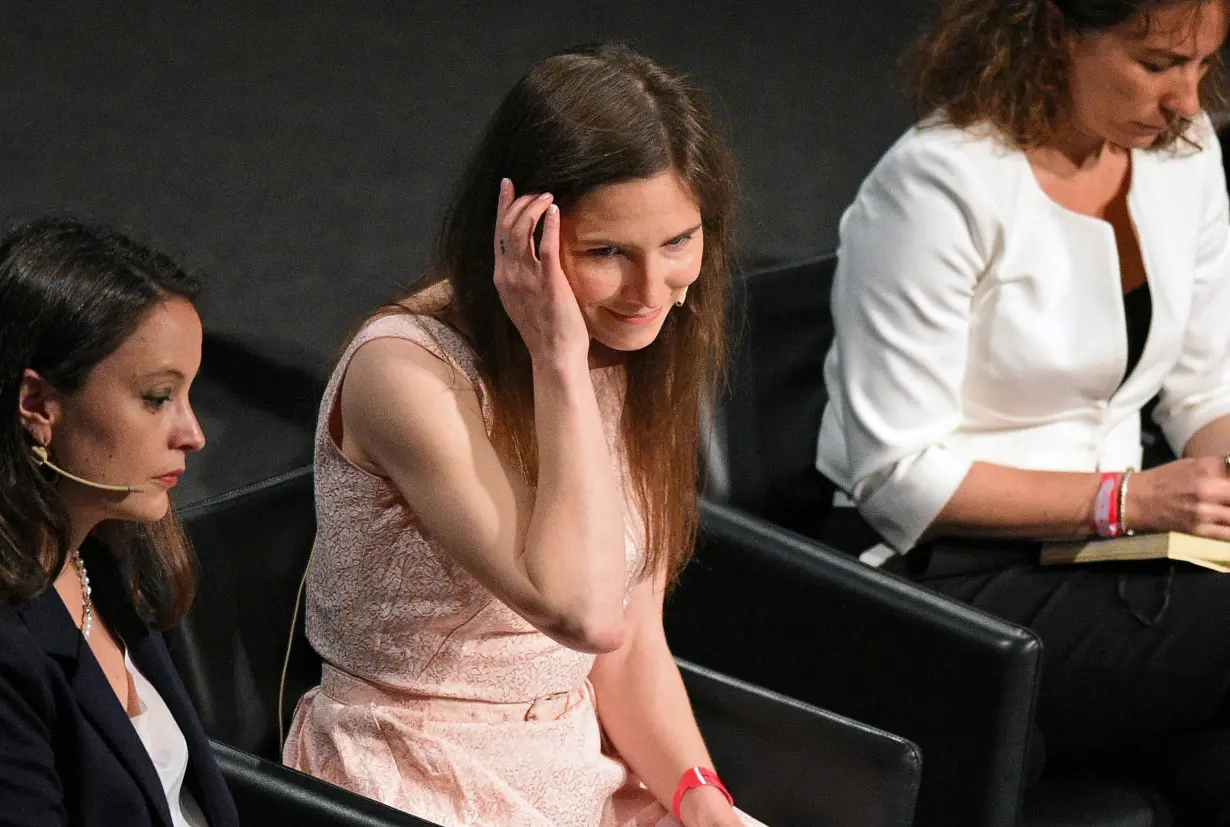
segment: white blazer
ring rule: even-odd
[[[1191,132],[1201,148],[1132,152],[1128,205],[1138,236],[1153,300],[1152,323],[1141,361],[1121,388],[1128,352],[1116,242],[1109,223],[1062,208],[1043,193],[1023,152],[1007,148],[993,136],[937,125],[914,126],[892,147],[868,177],[841,221],[839,258],[832,295],[835,338],[824,367],[829,400],[820,429],[816,463],[897,552],[908,551],[950,499],[976,460],[1029,469],[1072,471],[1120,470],[1141,463],[1139,411],[1160,390],[1155,418],[1177,453],[1202,426],[1230,412],[1230,219],[1219,145],[1210,123],[1203,116]]]

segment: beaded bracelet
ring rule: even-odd
[[[1118,536],[1132,536],[1136,533],[1133,529],[1129,529],[1126,524],[1126,503],[1129,480],[1136,469],[1129,467],[1124,472],[1119,480],[1117,500],[1117,522]]]

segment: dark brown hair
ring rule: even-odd
[[[961,129],[983,122],[997,129],[1008,144],[1019,149],[1033,149],[1052,139],[1063,121],[1068,94],[1064,38],[1069,33],[1081,34],[1106,30],[1137,18],[1147,28],[1154,12],[1170,6],[1191,3],[1197,13],[1204,3],[1224,0],[945,0],[937,17],[925,29],[902,60],[911,77],[915,113],[921,120],[934,116]],[[1206,111],[1218,108],[1225,100],[1221,55],[1215,54],[1200,87],[1200,99]],[[1168,147],[1187,135],[1191,120],[1178,117],[1153,145],[1155,149]]]
[[[656,340],[646,348],[626,354],[626,392],[620,424],[633,493],[646,524],[646,571],[676,575],[691,553],[698,525],[697,478],[701,400],[711,399],[724,379],[726,293],[729,281],[734,171],[730,153],[698,91],[679,76],[623,44],[602,44],[574,48],[541,61],[516,83],[497,110],[459,184],[437,240],[434,263],[414,291],[445,281],[451,285],[451,307],[475,350],[482,379],[490,391],[495,412],[494,442],[532,486],[538,478],[530,355],[493,285],[493,235],[500,178],[510,178],[517,194],[549,192],[564,213],[581,198],[603,186],[675,172],[694,197],[701,213],[704,246],[700,273],[682,308],[672,308]],[[383,308],[379,313],[405,311],[405,302]]]
[[[65,565],[71,540],[68,517],[54,477],[46,476],[31,460],[32,439],[19,417],[20,389],[25,370],[33,370],[63,394],[80,391],[92,369],[122,345],[155,306],[172,297],[194,300],[199,285],[167,256],[149,249],[120,234],[67,219],[41,217],[15,229],[0,240],[0,408],[10,412],[0,436],[0,599],[16,604],[28,603],[44,591]],[[97,527],[86,541],[102,543],[113,553],[128,583],[137,611],[149,622],[165,628],[181,618],[191,605],[196,589],[196,560],[173,511],[152,526],[111,520]]]

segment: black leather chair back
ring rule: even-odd
[[[215,757],[236,803],[241,824],[304,827],[439,827],[431,823],[276,763],[215,741],[212,745]]]
[[[179,512],[186,531],[198,551],[201,572],[199,591],[192,610],[171,636],[171,650],[208,733],[218,741],[275,761],[280,760],[278,733],[278,690],[297,589],[313,544],[316,528],[312,471],[310,466],[186,507]],[[320,661],[305,639],[300,612],[287,681],[285,714],[288,721],[298,697],[320,681]]]
[[[695,715],[716,766],[720,768],[725,782],[737,794],[737,804],[771,827],[847,827],[911,827],[921,774],[921,754],[914,744],[902,738],[681,660],[679,665]]]
[[[1025,763],[1042,647],[1029,631],[865,565],[848,556],[734,509],[706,502],[702,511],[702,531],[697,553],[667,601],[666,630],[675,654],[723,673],[904,736],[920,746],[925,757],[916,824],[938,827],[1010,827],[1015,824],[1025,779]]]
[[[733,352],[730,393],[714,419],[715,434],[708,444],[705,458],[709,471],[706,496],[816,538],[831,508],[833,486],[814,469],[815,446],[826,399],[822,365],[834,335],[829,302],[836,257],[827,256],[779,268],[751,273],[737,280],[731,302]]]

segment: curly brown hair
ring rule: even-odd
[[[1197,11],[1203,4],[1223,0],[945,0],[939,14],[922,32],[902,61],[911,78],[914,108],[919,119],[935,118],[962,129],[981,123],[995,127],[1010,146],[1027,150],[1046,144],[1056,134],[1064,118],[1068,93],[1064,40],[1067,34],[1104,31],[1138,17],[1148,27],[1152,14],[1166,7],[1193,2]],[[1221,56],[1215,53],[1198,92],[1205,111],[1219,110],[1227,102]],[[1154,142],[1153,149],[1167,148],[1180,139],[1189,140],[1190,119],[1179,118]]]

